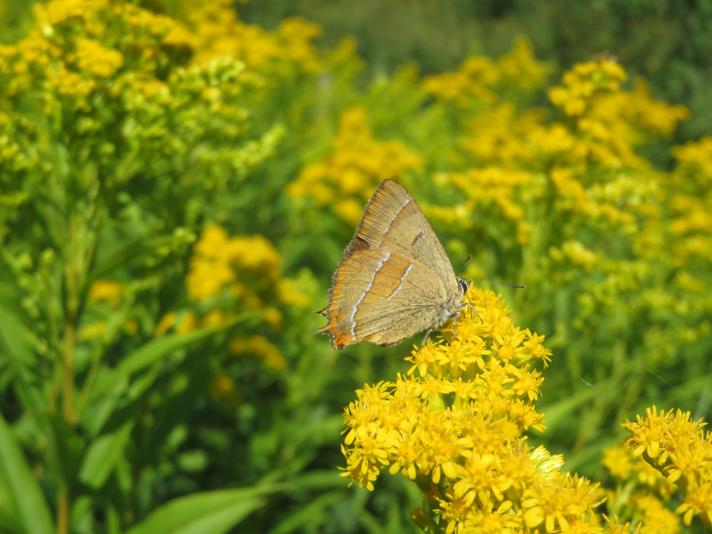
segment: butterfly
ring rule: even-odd
[[[392,345],[423,331],[429,332],[440,327],[467,307],[462,298],[469,288],[469,282],[456,277],[452,266],[441,244],[416,201],[400,183],[390,179],[382,182],[371,196],[354,236],[348,245],[333,277],[328,306],[319,312],[328,319],[328,324],[316,332],[330,334],[333,347],[339,349],[355,343],[368,342],[380,345]]]

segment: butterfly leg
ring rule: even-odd
[[[432,329],[428,329],[425,334],[421,342],[421,347],[425,345],[428,340],[431,333],[432,333]]]
[[[452,327],[452,333],[453,339],[457,339],[457,325],[460,315],[458,312],[454,317]]]
[[[484,321],[482,317],[477,310],[475,306],[468,297],[465,300],[465,308],[467,308],[472,311],[477,318],[481,320],[480,321],[484,322]]]
[[[484,322],[483,318],[482,317],[479,313],[474,305],[470,302],[468,302],[468,306],[474,313],[480,321]]]

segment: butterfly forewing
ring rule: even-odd
[[[347,255],[352,251],[367,248],[375,249],[383,247],[399,252],[424,264],[440,275],[445,274],[449,285],[456,285],[456,278],[450,262],[433,230],[416,201],[403,186],[393,180],[384,180],[373,194],[365,209],[362,219],[351,242],[347,248]]]

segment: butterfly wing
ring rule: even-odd
[[[449,316],[452,305],[450,296],[441,278],[427,266],[398,252],[385,248],[357,250],[343,260],[335,275],[329,305],[323,312],[329,320],[327,325],[319,331],[331,335],[333,345],[337,348],[363,341],[384,345],[394,344],[421,331],[440,326]]]
[[[385,248],[411,258],[428,267],[444,280],[446,287],[455,295],[458,291],[457,280],[450,262],[443,248],[418,204],[402,185],[393,180],[384,180],[373,194],[367,205],[354,237],[346,249],[345,258],[360,250]]]

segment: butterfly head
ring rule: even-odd
[[[471,281],[459,278],[458,277],[457,282],[459,287],[463,295],[465,295],[468,291],[470,286],[470,282]]]

